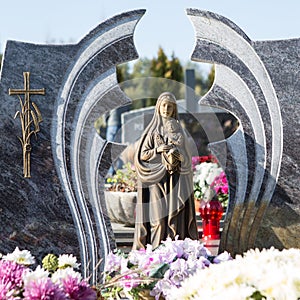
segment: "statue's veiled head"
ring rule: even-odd
[[[176,100],[175,96],[172,93],[168,92],[164,92],[159,96],[157,100],[156,107],[155,111],[156,115],[159,115],[165,118],[173,118],[178,120],[178,112]]]

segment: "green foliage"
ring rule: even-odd
[[[152,58],[151,60],[147,58],[142,58],[136,61],[131,68],[125,64],[118,66],[117,71],[119,83],[122,83],[122,87],[124,91],[133,101],[133,108],[136,109],[142,107],[154,105],[158,96],[161,92],[168,91],[172,92],[178,99],[183,97],[183,92],[178,82],[182,83],[184,78],[183,73],[183,68],[178,58],[173,54],[169,59],[161,47],[158,50],[157,57]],[[169,79],[167,80],[136,80],[139,79],[152,78],[152,77],[160,79]],[[145,92],[153,97],[145,96]],[[173,85],[171,81],[174,81]]]
[[[149,276],[153,278],[160,278],[158,279],[164,278],[164,275],[166,272],[170,267],[170,265],[166,263],[163,263],[157,267],[158,268],[150,272]]]
[[[121,299],[120,292],[121,294],[122,288],[119,286],[118,285],[111,287],[102,289],[101,292],[101,296],[102,294],[103,299]]]
[[[152,77],[164,78],[167,79],[182,83],[184,78],[183,73],[183,68],[178,58],[173,53],[170,59],[166,55],[161,47],[160,47],[158,51],[157,58],[153,58],[151,61],[150,73]],[[150,85],[150,89],[154,91],[160,90],[159,94],[160,93],[166,91],[172,92],[176,98],[181,98],[184,96],[181,92],[181,86],[177,84],[171,84],[167,81],[160,82],[156,81],[151,81]],[[155,105],[157,99],[148,99],[145,106]]]
[[[169,60],[168,58],[161,47],[160,47],[158,51],[158,53],[157,58],[153,58],[151,61],[151,75],[154,77],[158,77],[165,78],[178,81],[178,82],[182,82],[183,80],[183,69],[179,60],[176,56],[175,58],[174,52]]]
[[[107,178],[107,183],[111,185],[109,189],[109,190],[113,191],[132,192],[136,191],[137,189],[137,176],[136,172],[133,167],[129,162],[122,167],[122,169],[118,169],[115,174],[111,177]]]
[[[153,58],[151,61],[151,75],[154,77],[160,77],[165,78],[165,74],[167,71],[167,65],[168,59],[162,48],[160,47],[158,51],[157,58]]]
[[[183,66],[180,60],[173,53],[169,59],[163,50],[160,46],[157,53],[157,56],[151,59],[147,58],[141,58],[133,62],[125,63],[117,66],[117,78],[121,88],[128,97],[132,99],[132,109],[136,109],[149,106],[155,105],[157,98],[160,93],[167,91],[172,92],[177,99],[183,99],[185,96],[185,87],[182,83],[184,82],[184,71],[187,69],[195,69],[195,91],[196,95],[203,95],[208,91],[212,84],[214,79],[214,69],[212,66],[209,76],[203,73],[199,64],[194,62],[189,61]],[[105,138],[105,119],[103,115],[95,122],[95,128],[100,135]]]
[[[203,73],[199,64],[194,62],[189,61],[183,66],[180,60],[173,53],[170,58],[166,55],[162,47],[158,48],[157,56],[151,59],[147,58],[142,58],[132,63],[127,63],[117,66],[117,74],[118,82],[121,83],[121,87],[124,91],[133,101],[133,109],[154,105],[158,96],[161,92],[168,91],[172,92],[176,97],[178,99],[183,99],[185,95],[185,87],[179,83],[184,83],[184,69],[195,69],[195,93],[198,95],[203,95],[208,91],[212,84],[214,79],[214,69],[212,66],[209,76]],[[158,79],[147,81],[146,78],[153,78],[153,77]],[[160,79],[168,79],[166,80],[158,80]]]
[[[126,63],[117,66],[117,78],[118,82],[123,82],[131,79],[130,67],[128,63]]]

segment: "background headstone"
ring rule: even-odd
[[[221,140],[231,135],[236,130],[237,126],[236,118],[232,115],[225,111],[220,109],[213,109],[207,106],[202,106],[196,110],[188,109],[188,105],[186,100],[177,100],[179,115],[185,129],[186,128],[196,143],[198,151],[198,155],[207,155],[207,146],[208,142],[217,141]],[[151,120],[154,112],[154,106],[142,108],[129,111],[122,114],[122,126],[118,135],[121,136],[120,141],[125,144],[135,143],[140,137],[144,130]]]

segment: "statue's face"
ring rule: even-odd
[[[174,110],[174,104],[171,102],[167,100],[163,100],[160,105],[159,110],[160,115],[163,117],[168,118],[173,116]]]

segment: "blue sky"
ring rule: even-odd
[[[135,34],[135,43],[140,56],[152,58],[156,55],[158,47],[161,46],[169,56],[173,51],[183,61],[189,60],[194,46],[194,35],[193,28],[185,12],[185,8],[196,8],[211,11],[223,15],[235,23],[253,40],[268,40],[300,37],[300,1],[296,0],[277,1],[263,0],[251,0],[246,1],[236,0],[148,0],[112,0],[108,1],[98,0],[52,0],[48,1],[34,0],[5,0],[5,4],[1,4],[0,31],[0,48],[3,53],[6,40],[15,40],[38,43],[50,42],[55,43],[76,43],[95,27],[104,20],[122,12],[135,9],[146,8],[147,12],[138,25]]]

